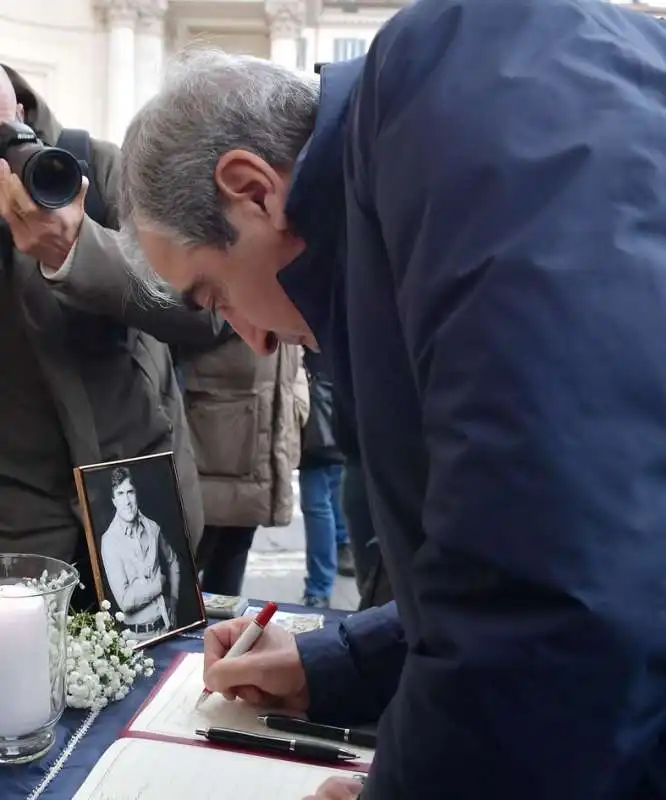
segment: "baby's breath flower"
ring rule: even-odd
[[[111,604],[104,600],[98,612],[84,612],[68,616],[66,637],[67,653],[66,665],[67,673],[66,703],[72,708],[101,710],[111,702],[119,701],[128,695],[136,679],[143,676],[150,677],[154,672],[154,661],[134,649],[137,642],[131,638],[131,631],[119,630],[117,625],[122,624],[125,618],[122,612],[110,613]]]

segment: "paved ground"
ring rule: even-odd
[[[305,541],[303,521],[298,502],[298,482],[294,481],[295,498],[294,519],[289,527],[279,528],[260,528],[257,532],[249,558],[243,590],[243,596],[285,602],[299,602],[303,593],[303,581],[305,573]],[[338,577],[332,597],[332,607],[347,610],[353,610],[357,607],[359,599],[354,579]]]

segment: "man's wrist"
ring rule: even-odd
[[[78,236],[66,254],[58,267],[49,265],[45,263],[40,263],[40,270],[44,278],[55,283],[65,281],[71,271],[78,242]]]
[[[303,634],[295,637],[301,662],[306,678],[310,702],[308,712],[313,720],[335,724],[342,721],[349,722],[350,710],[344,707],[346,698],[358,696],[359,678],[347,644],[344,642],[339,625],[330,625],[321,630]]]

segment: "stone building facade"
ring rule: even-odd
[[[156,90],[165,60],[173,52],[200,42],[211,43],[229,52],[248,53],[272,59],[290,67],[312,71],[316,62],[342,60],[363,54],[382,23],[410,0],[56,0],[0,0],[0,59],[20,70],[42,92],[66,126],[85,128],[95,135],[120,143],[127,124],[137,108]],[[624,3],[644,13],[666,16],[666,0]]]
[[[409,0],[57,0],[0,0],[0,59],[23,73],[46,98],[66,126],[84,128],[96,135],[119,143],[134,112],[155,92],[166,59],[172,52],[199,42],[212,43],[229,52],[246,53],[269,58],[296,69],[312,70],[317,61],[341,60],[363,54],[381,24]]]

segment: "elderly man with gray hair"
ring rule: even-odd
[[[323,67],[320,83],[261,60],[204,52],[185,58],[131,125],[124,146],[121,210],[126,233],[164,280],[205,307],[214,306],[259,354],[273,351],[279,339],[318,348],[358,430],[373,518],[397,601],[296,639],[270,625],[255,652],[236,659],[222,659],[248,620],[227,622],[207,631],[205,681],[209,689],[286,707],[344,727],[381,718],[376,756],[364,787],[352,780],[328,782],[318,797],[374,800],[481,800],[600,800],[666,797],[666,605],[666,311],[666,32],[659,22],[618,6],[594,0],[420,0],[402,10],[380,31],[366,59]],[[148,270],[143,277],[158,295],[161,282]]]

